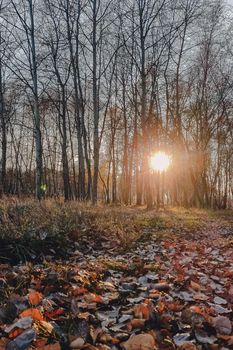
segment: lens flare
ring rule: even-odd
[[[162,172],[166,171],[170,165],[171,164],[171,160],[170,156],[165,153],[160,151],[161,152],[155,153],[155,154],[151,156],[150,161],[150,168],[155,171]]]

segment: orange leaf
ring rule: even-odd
[[[50,312],[46,312],[45,315],[46,317],[52,319],[56,319],[57,317],[58,316],[64,313],[64,309],[63,308],[59,308],[59,309],[54,310]]]
[[[168,241],[164,241],[163,245],[167,248],[174,247],[176,246],[176,243],[174,242]]]
[[[202,314],[203,315],[204,314],[203,311],[199,306],[194,305],[190,307],[190,310],[195,313]]]
[[[29,298],[29,303],[34,306],[39,304],[41,301],[43,297],[42,294],[36,291],[32,291],[29,293],[28,300]]]
[[[144,304],[139,305],[135,306],[134,310],[134,314],[136,318],[143,319],[144,319],[148,320],[149,318],[150,310],[148,305],[144,303]]]
[[[35,320],[41,321],[44,320],[42,313],[41,314],[40,310],[33,308],[29,309],[27,309],[23,311],[20,315],[21,319],[23,317],[29,316],[33,318]]]
[[[121,341],[117,338],[113,337],[111,340],[113,344],[117,344]]]
[[[76,296],[84,294],[89,291],[85,288],[75,288],[72,292],[73,295]]]
[[[161,301],[160,301],[157,307],[158,312],[160,313],[164,312],[165,308],[165,304]]]

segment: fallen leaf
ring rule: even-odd
[[[227,342],[229,346],[233,345],[233,335],[223,335],[219,334],[218,337],[219,338],[225,341],[227,341]]]
[[[188,333],[181,333],[179,334],[180,333],[176,334],[173,338],[174,342],[176,346],[181,346],[188,342],[188,341],[190,338],[190,334]]]
[[[19,328],[12,330],[8,335],[9,339],[13,339],[15,338],[24,332],[24,330]]]
[[[136,305],[134,308],[134,313],[135,317],[139,319],[143,319],[148,320],[150,315],[150,308],[148,304],[142,303],[144,304]]]
[[[50,312],[46,312],[45,315],[47,318],[52,319],[58,319],[56,318],[64,313],[64,309],[63,308],[59,308]]]
[[[108,343],[112,341],[112,336],[110,334],[104,333],[105,334],[101,334],[99,337],[99,341],[102,343]]]
[[[123,323],[132,319],[134,317],[132,315],[124,314],[126,315],[122,315],[119,319],[118,321],[119,323]]]
[[[38,349],[42,348],[47,345],[48,341],[48,339],[44,337],[36,340],[35,340],[34,344],[33,344],[36,349],[38,348]]]
[[[128,350],[156,350],[155,343],[155,341],[152,335],[148,334],[141,334],[137,335],[133,335],[129,338],[130,339],[122,344],[123,349]]]
[[[25,317],[24,317],[19,320],[11,325],[5,328],[5,332],[8,333],[12,332],[12,330],[16,329],[14,328],[26,329],[31,327],[32,323],[32,317],[29,316]]]
[[[73,290],[72,291],[73,296],[77,296],[82,295],[88,292],[89,291],[85,288],[79,287],[81,288],[76,288]]]
[[[21,318],[28,316],[30,316],[32,319],[40,321],[44,321],[42,320],[44,319],[42,313],[41,314],[40,310],[33,308],[29,309],[27,309],[23,311],[20,315]]]
[[[33,306],[35,306],[39,304],[42,300],[43,298],[42,294],[36,291],[31,291],[28,296],[29,303]]]
[[[200,343],[209,344],[214,344],[217,340],[218,339],[214,336],[213,335],[209,336],[208,335],[206,332],[200,329],[196,329],[198,330],[195,330],[195,334],[196,338]]]
[[[194,294],[193,298],[196,300],[198,300],[205,301],[209,299],[209,296],[206,295],[202,293],[196,293],[198,294]]]
[[[219,333],[225,335],[230,335],[232,331],[232,325],[230,319],[226,317],[222,316],[219,316],[215,318],[213,324],[218,334]]]
[[[145,321],[147,320],[143,319],[135,319],[131,320],[130,324],[134,330],[136,328],[143,329],[144,325],[145,327]]]
[[[229,302],[233,303],[233,286],[231,286],[228,292],[228,294]]]
[[[224,304],[222,305],[227,304],[227,301],[224,299],[220,297],[216,296],[213,301],[215,301],[213,302],[220,305]]]
[[[0,338],[0,350],[6,350],[7,343],[9,342],[9,339],[5,338]]]
[[[84,298],[88,303],[103,303],[103,297],[99,295],[93,293],[89,293],[85,295]]]
[[[201,286],[197,283],[191,280],[190,282],[190,286],[193,290],[198,291],[201,289]]]
[[[160,291],[168,291],[170,289],[170,285],[166,283],[156,283],[158,284],[153,284],[153,289]]]
[[[225,308],[220,305],[211,303],[208,303],[214,310],[216,313],[221,314],[227,314],[232,312],[233,311],[229,308],[230,309]]]
[[[48,336],[49,335],[53,332],[54,328],[52,324],[48,322],[44,321],[39,321],[37,324],[40,331],[42,331],[45,335],[45,332]]]
[[[8,343],[6,347],[6,350],[27,350],[30,345],[36,337],[36,333],[34,329],[30,329],[25,331],[13,340]]]
[[[85,343],[84,339],[80,337],[77,338],[70,343],[70,347],[73,349],[81,349]]]

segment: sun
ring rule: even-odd
[[[160,151],[156,153],[150,157],[150,168],[155,171],[162,172],[166,171],[170,165],[171,164],[171,160],[170,156],[165,153]]]

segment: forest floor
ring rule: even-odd
[[[203,349],[233,349],[233,212],[217,212],[193,209],[188,210],[172,208],[157,212],[136,208],[77,208],[75,204],[65,206],[48,203],[39,208],[36,203],[11,205],[0,205],[1,232],[0,261],[0,349],[14,350],[35,349],[45,350],[74,349],[100,350],[117,349],[133,350],[174,349],[188,350]],[[64,234],[60,232],[61,228],[66,232],[65,239],[59,243]],[[53,223],[53,230],[47,232],[51,225],[51,219]],[[12,232],[11,241],[6,238]],[[67,256],[62,248],[67,249]]]

